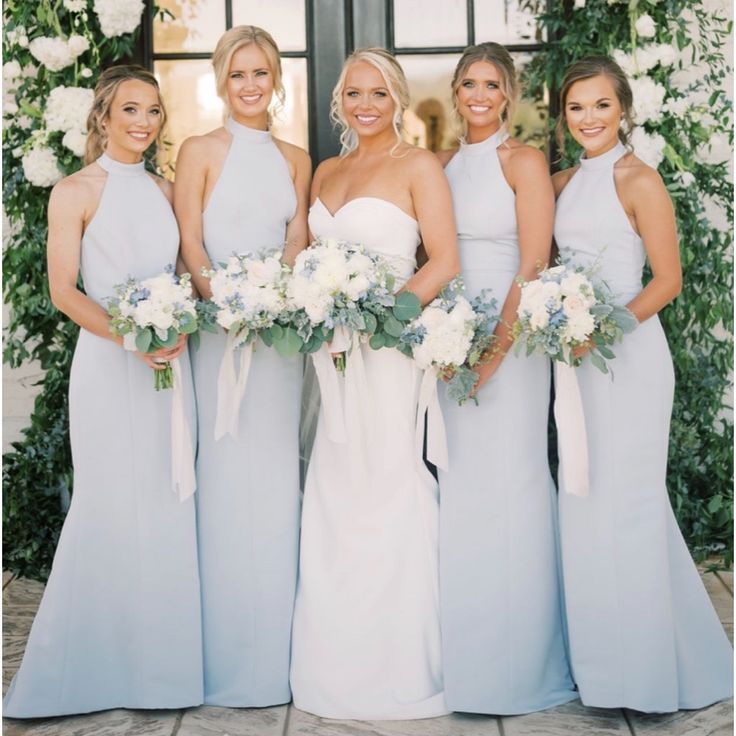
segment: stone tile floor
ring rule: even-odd
[[[176,711],[140,711],[116,710],[80,716],[23,721],[4,718],[2,732],[6,736],[618,736],[731,736],[733,732],[733,700],[698,711],[683,711],[666,715],[646,715],[622,709],[602,709],[584,708],[578,701],[539,713],[512,717],[501,717],[455,714],[441,718],[416,721],[370,722],[323,720],[290,706],[259,709],[237,709],[202,707]],[[40,583],[11,577],[6,574],[3,579],[3,693],[19,665],[28,632],[43,589]],[[733,572],[703,572],[702,577],[724,627],[733,642]]]

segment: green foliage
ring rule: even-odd
[[[68,439],[68,377],[78,328],[53,307],[48,290],[45,249],[47,231],[46,212],[50,189],[32,185],[24,176],[20,158],[38,143],[53,149],[63,174],[70,174],[82,167],[82,160],[62,144],[63,133],[46,131],[42,113],[50,91],[57,86],[93,87],[95,79],[88,70],[97,71],[132,53],[135,34],[111,38],[103,36],[94,12],[69,13],[61,2],[8,0],[4,3],[3,59],[17,61],[24,71],[13,92],[19,115],[7,115],[3,129],[3,151],[4,209],[7,217],[3,263],[5,303],[10,307],[2,360],[14,368],[27,361],[38,361],[44,373],[30,422],[22,441],[13,443],[13,449],[3,456],[3,516],[4,530],[3,567],[26,577],[46,580],[72,485],[71,457]],[[37,62],[31,55],[26,42],[40,36],[68,37],[74,34],[86,37],[91,47],[61,71],[52,72]]]
[[[607,0],[588,0],[584,9],[574,9],[566,3],[551,3],[551,10],[539,17],[550,38],[556,39],[528,66],[526,83],[531,93],[541,98],[545,89],[559,89],[567,65],[583,56],[646,47],[647,41],[636,37],[634,25],[638,16],[647,12],[656,24],[655,43],[673,44],[685,53],[685,65],[700,64],[696,82],[687,87],[670,77],[673,69],[656,65],[646,74],[667,89],[667,100],[682,100],[682,114],[664,113],[659,120],[644,123],[646,133],[664,138],[663,159],[658,168],[675,204],[684,280],[682,294],[660,313],[672,355],[677,380],[671,430],[668,472],[668,488],[679,525],[698,559],[717,552],[729,566],[733,559],[733,422],[726,401],[733,365],[733,340],[731,230],[711,223],[712,210],[719,210],[729,225],[733,220],[733,189],[726,162],[713,162],[706,147],[714,135],[733,141],[732,112],[723,89],[727,66],[722,50],[731,28],[724,18],[703,9],[701,4],[681,0],[637,1],[609,4]],[[579,156],[580,150],[569,137],[560,160],[561,169],[572,165]]]

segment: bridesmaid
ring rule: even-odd
[[[502,45],[489,42],[466,48],[451,80],[454,104],[465,134],[457,148],[439,153],[451,186],[464,279],[469,297],[489,288],[500,309],[496,346],[478,370],[477,394],[480,406],[458,406],[442,397],[449,444],[449,471],[440,471],[440,586],[445,693],[452,710],[499,714],[517,714],[544,709],[576,698],[566,658],[558,565],[555,490],[546,458],[550,368],[547,358],[514,356],[509,326],[514,322],[521,292],[515,278],[532,279],[550,255],[555,200],[545,157],[540,151],[509,136],[519,88],[512,59]]]
[[[177,258],[179,242],[169,183],[144,171],[143,152],[161,136],[165,113],[153,74],[137,66],[115,66],[103,72],[96,85],[93,106],[88,118],[87,167],[57,183],[49,202],[48,269],[52,302],[81,328],[70,375],[70,435],[74,469],[74,492],[46,589],[27,644],[23,662],[4,699],[4,716],[20,718],[45,717],[117,708],[181,708],[202,703],[201,630],[194,502],[191,497],[182,502],[172,490],[170,437],[172,391],[154,391],[154,357],[180,361],[185,393],[194,420],[193,398],[189,362],[183,338],[175,348],[148,355],[124,351],[121,338],[112,336],[103,302],[130,273],[142,279],[156,275]],[[76,286],[80,269],[85,292]]]
[[[200,348],[192,353],[199,422],[199,444],[197,465],[199,562],[202,585],[205,703],[231,707],[266,706],[288,702],[291,698],[288,679],[291,625],[296,583],[300,505],[298,433],[302,368],[300,358],[282,359],[275,350],[259,344],[255,350],[235,433],[215,440],[218,375],[227,335],[203,333]],[[284,94],[278,48],[268,32],[253,26],[237,26],[223,34],[212,56],[218,90],[230,114],[224,127],[184,141],[177,164],[175,207],[181,231],[183,257],[203,298],[211,295],[208,280],[200,275],[202,269],[238,253],[284,247],[283,259],[290,263],[307,242],[306,208],[312,167],[305,151],[271,136],[269,108],[275,93],[280,102]]]
[[[589,465],[588,497],[567,494],[566,471],[581,455],[567,455],[561,434],[560,531],[572,668],[583,702],[589,706],[626,707],[647,712],[665,712],[702,707],[733,695],[732,651],[680,533],[667,496],[666,477],[669,426],[675,382],[670,354],[657,314],[681,290],[681,271],[673,206],[659,174],[634,156],[628,144],[632,123],[632,93],[622,69],[607,57],[589,57],[570,66],[562,85],[558,137],[562,148],[565,126],[584,152],[579,165],[556,174],[553,180],[558,197],[555,238],[562,252],[583,263],[601,257],[600,275],[641,323],[616,346],[611,375],[602,374],[587,361],[576,370],[587,434]],[[642,289],[642,270],[647,258],[653,275]],[[564,403],[556,412],[568,413]]]

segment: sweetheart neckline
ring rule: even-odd
[[[333,214],[319,196],[317,196],[314,203],[318,202],[333,221],[343,209],[355,202],[362,200],[372,200],[381,202],[395,209],[418,226],[418,221],[413,217],[404,211],[401,207],[390,201],[379,197],[367,196],[359,196],[349,200],[341,205]]]

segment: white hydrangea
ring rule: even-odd
[[[12,117],[17,114],[19,109],[14,94],[5,92],[3,96],[2,112],[4,117]]]
[[[413,346],[412,356],[420,368],[425,369],[432,365],[447,366],[458,366],[463,364],[471,347],[475,323],[475,315],[468,301],[463,296],[457,296],[453,307],[449,312],[439,306],[430,305],[426,307],[416,322],[427,330],[421,343]]]
[[[53,185],[62,178],[63,174],[58,164],[58,159],[52,150],[48,147],[44,145],[37,145],[22,157],[22,164],[24,175],[31,184],[41,187],[48,187]]]
[[[695,152],[695,159],[702,164],[714,165],[730,159],[731,149],[727,134],[723,132],[716,132],[711,134],[709,140],[698,147]]]
[[[47,129],[51,131],[65,131],[76,130],[82,132],[86,130],[87,117],[92,106],[94,94],[93,90],[87,88],[59,86],[53,89],[48,97],[44,117]]]
[[[22,48],[28,48],[29,42],[26,30],[23,26],[16,26],[15,28],[6,32],[6,40],[11,45],[16,44]]]
[[[22,69],[19,63],[14,60],[10,60],[3,65],[3,86],[5,91],[8,92],[14,91],[17,87],[22,77]]]
[[[632,132],[631,141],[635,154],[643,161],[652,167],[656,169],[662,161],[664,157],[664,149],[666,145],[666,141],[660,134],[656,133],[649,134],[640,127],[636,126]]]
[[[75,56],[71,51],[68,42],[60,38],[42,37],[34,38],[30,43],[30,53],[42,64],[51,71],[59,71],[69,66],[74,62]]]
[[[144,0],[94,0],[93,8],[98,18],[103,34],[109,38],[133,32],[139,25],[144,7]]]
[[[21,115],[16,118],[15,122],[21,129],[26,130],[31,128],[33,123],[33,119],[27,115]]]
[[[653,38],[656,34],[656,25],[653,18],[648,14],[642,14],[637,20],[635,24],[635,29],[638,36],[642,38]]]
[[[79,35],[72,35],[68,40],[68,47],[73,56],[77,57],[89,49],[90,45],[89,41],[85,36]]]
[[[80,158],[84,156],[86,148],[87,135],[79,130],[73,129],[66,132],[62,140],[63,145],[73,152],[77,156]]]
[[[664,100],[666,93],[665,87],[648,77],[641,77],[629,80],[633,95],[635,115],[635,120],[639,124],[649,121],[657,121],[661,119]]]
[[[660,65],[665,67],[672,66],[675,62],[677,58],[677,52],[672,44],[663,43],[654,45]]]
[[[80,12],[86,9],[87,0],[63,0],[63,4],[66,10],[73,12]]]
[[[22,68],[22,74],[24,78],[28,78],[35,79],[38,74],[38,67],[33,64],[29,64]]]
[[[684,118],[691,109],[691,103],[687,97],[680,97],[676,98],[672,97],[664,104],[663,110],[674,117],[679,118]]]
[[[562,339],[566,342],[572,341],[583,342],[587,340],[595,328],[595,320],[592,314],[585,309],[566,311],[568,318],[562,331]]]
[[[696,179],[693,173],[688,171],[678,171],[674,174],[676,178],[683,188],[688,188],[695,184]]]

